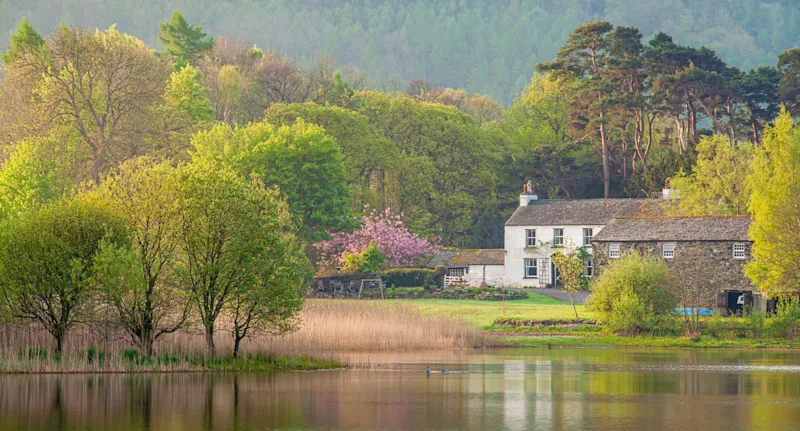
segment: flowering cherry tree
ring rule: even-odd
[[[393,215],[389,208],[382,212],[374,210],[362,217],[362,227],[351,233],[342,232],[331,234],[331,239],[314,244],[323,265],[341,265],[345,254],[358,254],[370,247],[373,242],[385,256],[386,262],[393,266],[404,266],[414,264],[420,257],[433,254],[435,250],[435,244],[427,239],[410,232],[405,226],[402,219],[402,215]]]

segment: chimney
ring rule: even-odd
[[[524,184],[522,193],[520,196],[520,206],[527,206],[531,201],[538,200],[538,195],[533,192],[533,186],[530,180],[525,184]]]
[[[662,199],[666,201],[675,200],[679,200],[680,196],[679,194],[679,190],[670,188],[671,177],[667,177],[665,181],[664,187],[662,190]]]

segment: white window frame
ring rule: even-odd
[[[587,278],[592,278],[593,276],[594,269],[593,262],[591,258],[584,260],[584,277]]]
[[[587,247],[591,247],[591,241],[593,237],[593,228],[583,228],[583,246]]]
[[[468,272],[468,267],[457,267],[453,268],[449,268],[448,271],[448,276],[451,277],[464,277]]]
[[[553,228],[553,246],[556,247],[563,246],[564,244],[564,228]],[[557,236],[555,232],[559,232],[560,230],[560,235]],[[560,238],[559,242],[556,238]]]
[[[662,258],[667,259],[673,259],[675,256],[675,249],[676,247],[674,243],[664,243],[666,244],[662,244]]]
[[[526,247],[535,247],[536,245],[536,229],[527,229],[525,230],[526,234]]]
[[[747,255],[746,246],[746,244],[742,243],[735,243],[732,247],[732,257],[735,259],[746,259]]]
[[[534,258],[525,258],[523,263],[524,267],[524,277],[522,278],[529,279],[534,279],[538,278],[539,273],[538,272],[538,259]],[[529,275],[529,269],[534,269],[534,275]],[[532,265],[528,264],[532,263]]]
[[[621,253],[620,244],[609,244],[608,249],[608,255],[609,259],[618,259],[621,257]]]

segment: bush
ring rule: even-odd
[[[635,335],[642,332],[652,332],[674,320],[672,314],[678,303],[674,281],[664,261],[649,255],[628,254],[611,264],[593,284],[593,292],[587,303],[589,310],[593,311],[598,321],[614,332],[625,335]]]
[[[371,243],[369,247],[360,253],[358,254],[345,253],[344,258],[344,268],[347,270],[359,273],[371,273],[377,271],[384,262],[385,260],[385,256],[375,244]]]
[[[383,276],[385,285],[393,285],[397,287],[412,287],[427,286],[433,284],[434,271],[430,269],[418,268],[395,268],[384,271],[381,275]]]
[[[798,329],[800,329],[800,302],[787,298],[779,301],[775,315],[772,319],[771,329],[775,336],[786,338],[795,341],[797,338]]]
[[[765,328],[766,320],[766,315],[760,312],[754,311],[748,307],[745,314],[745,323],[744,325],[747,335],[753,338],[761,338]]]

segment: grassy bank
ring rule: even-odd
[[[529,320],[566,320],[573,319],[575,315],[571,304],[556,300],[537,293],[529,293],[528,298],[519,300],[501,301],[457,300],[425,299],[391,300],[390,303],[404,304],[414,308],[424,315],[430,315],[464,320],[477,327],[488,330],[492,329],[492,325],[495,319],[503,317],[507,318],[511,317]],[[586,311],[584,305],[578,305],[577,310],[581,318],[592,318],[591,313]]]
[[[191,357],[183,357],[175,355],[168,355],[148,357],[111,357],[89,361],[87,357],[72,355],[50,357],[28,357],[21,355],[17,357],[5,357],[0,360],[0,374],[5,373],[149,373],[156,372],[249,371],[305,371],[343,368],[342,364],[335,360],[304,357],[257,355],[234,359],[230,357],[221,358]]]
[[[600,334],[560,335],[530,334],[519,333],[513,336],[504,336],[502,340],[504,344],[514,347],[542,347],[546,346],[557,347],[658,347],[685,348],[800,348],[800,343],[791,340],[770,338],[756,339],[723,339],[705,336],[694,338],[675,336],[665,336],[661,337],[651,336],[624,337],[620,336]]]

